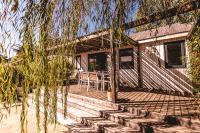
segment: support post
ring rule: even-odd
[[[119,68],[120,70],[119,66],[120,68],[119,63],[119,50],[116,50],[116,89],[117,87],[116,91],[118,92],[120,88],[120,73]]]
[[[140,45],[138,44],[137,58],[137,63],[138,77],[138,86],[139,88],[143,88],[143,84],[142,71],[142,65],[141,67],[142,61],[142,50]]]
[[[111,70],[110,74],[111,82],[112,99],[112,102],[115,103],[116,103],[117,98],[116,89],[116,57],[115,44],[113,42],[113,30],[110,30],[110,45],[111,53],[110,51],[111,59]]]

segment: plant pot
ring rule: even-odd
[[[112,92],[108,91],[107,92],[107,100],[111,102],[112,100]]]

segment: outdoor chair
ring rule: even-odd
[[[106,84],[109,88],[111,84],[110,82],[111,82],[109,74],[102,72],[101,81],[101,91],[104,92],[105,90],[105,86]]]
[[[80,72],[79,74],[78,87],[80,90],[82,87],[82,85],[87,85],[87,90],[88,88],[89,74],[86,72]]]
[[[99,83],[98,77],[97,73],[92,73],[94,72],[90,73],[89,74],[88,83],[87,90],[88,92],[91,87],[92,87],[97,89],[98,91]]]

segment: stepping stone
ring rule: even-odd
[[[154,131],[160,133],[200,133],[200,130],[197,130],[185,127],[181,126],[166,127],[165,126],[163,127],[158,127],[154,128]]]

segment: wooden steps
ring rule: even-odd
[[[185,116],[173,116],[173,114],[168,114],[165,112],[159,112],[163,104],[159,103],[148,104],[142,101],[140,106],[139,102],[126,104],[114,104],[110,102],[100,100],[69,93],[67,100],[67,118],[62,117],[63,121],[66,119],[71,119],[77,122],[73,124],[69,123],[64,124],[68,127],[70,132],[75,133],[142,133],[165,132],[164,128],[165,129],[174,132],[176,131],[176,129],[185,131],[200,132],[200,123],[199,119],[195,119],[195,117],[189,118]],[[63,114],[63,108],[62,103],[61,94],[58,94],[58,110],[59,118],[61,118]],[[191,115],[195,115],[196,111],[192,112],[193,107],[189,108],[183,107],[182,110],[188,113],[187,109],[191,110],[190,111]],[[168,108],[164,108],[170,111],[176,111],[175,113],[179,113],[179,107],[172,109]],[[182,100],[184,101],[180,103],[181,107],[185,103],[189,104],[190,102]],[[169,103],[173,106],[178,104],[178,102],[174,104],[171,100]],[[152,107],[154,105],[159,105],[158,108]]]

